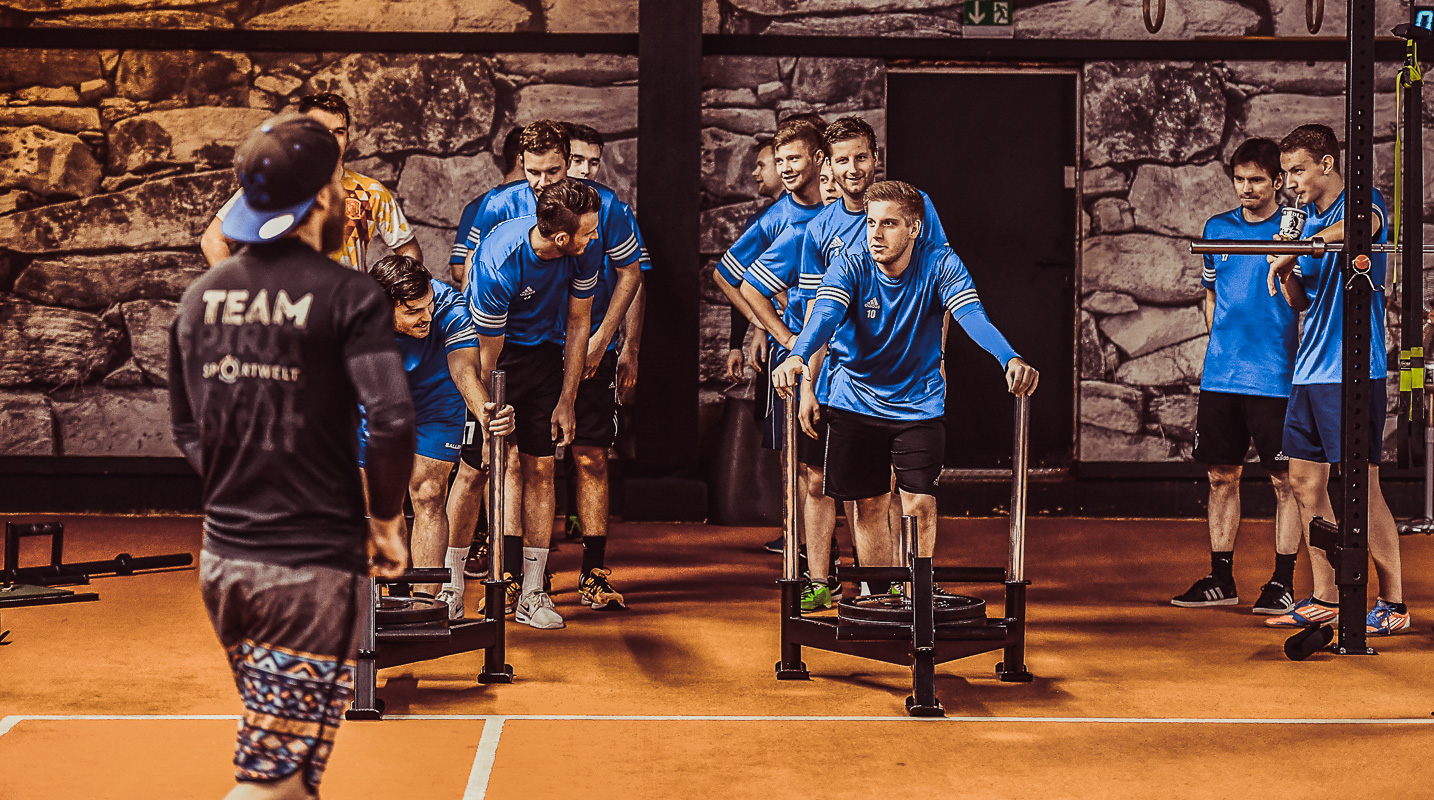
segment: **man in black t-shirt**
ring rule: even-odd
[[[170,338],[171,415],[176,443],[202,477],[205,514],[201,577],[204,601],[230,662],[245,708],[234,759],[238,784],[229,797],[297,798],[315,796],[343,711],[352,696],[357,601],[371,574],[394,577],[406,567],[406,532],[401,510],[414,450],[414,411],[394,339],[391,304],[371,276],[344,268],[326,257],[341,241],[344,219],[338,143],[322,124],[292,113],[268,120],[236,152],[235,167],[244,194],[224,220],[224,235],[247,246],[196,281],[184,295]],[[358,404],[365,406],[368,426],[366,481],[372,520],[365,522],[364,490],[357,464]]]

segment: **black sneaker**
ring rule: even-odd
[[[784,536],[778,536],[777,538],[768,542],[764,546],[764,548],[767,552],[777,554],[782,554],[784,547]]]
[[[1234,605],[1239,602],[1234,582],[1226,584],[1220,582],[1212,575],[1207,575],[1197,581],[1184,593],[1171,599],[1171,604],[1180,607],[1202,607]]]
[[[1252,613],[1275,616],[1287,613],[1294,607],[1294,600],[1291,588],[1279,582],[1272,580],[1263,586],[1260,596],[1252,608]]]
[[[476,542],[471,546],[469,554],[464,563],[463,573],[467,578],[482,579],[489,577],[488,547],[486,542]]]

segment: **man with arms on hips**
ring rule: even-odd
[[[786,396],[792,396],[809,370],[809,360],[836,335],[842,338],[842,359],[833,367],[824,492],[838,501],[856,500],[860,563],[871,566],[895,565],[898,548],[887,521],[891,474],[894,467],[903,513],[918,517],[918,556],[933,555],[937,520],[934,492],[943,460],[945,382],[940,368],[942,320],[948,312],[974,341],[1001,362],[1011,393],[1026,396],[1035,390],[1039,374],[1018,356],[987,317],[965,266],[946,244],[920,239],[925,202],[919,190],[898,180],[873,184],[866,192],[867,248],[847,250],[824,275],[808,320],[786,361],[773,374],[773,384]]]
[[[1207,466],[1209,485],[1208,523],[1211,547],[1211,571],[1170,602],[1183,608],[1231,605],[1239,603],[1233,573],[1234,547],[1241,519],[1240,486],[1242,467],[1252,439],[1263,466],[1269,471],[1276,496],[1274,573],[1253,605],[1252,612],[1277,616],[1292,609],[1294,569],[1301,537],[1299,511],[1289,480],[1289,459],[1281,448],[1295,358],[1298,316],[1286,301],[1267,292],[1268,264],[1264,255],[1205,255],[1201,282],[1205,290],[1205,317],[1210,335],[1199,393],[1194,460]],[[1212,217],[1204,227],[1204,239],[1274,239],[1280,231],[1281,213],[1277,192],[1284,186],[1278,145],[1268,138],[1245,140],[1230,160],[1239,208]]]
[[[344,708],[352,698],[358,601],[370,589],[369,574],[395,578],[406,566],[403,500],[414,447],[414,413],[394,339],[391,306],[371,277],[345,269],[324,255],[341,245],[344,195],[337,168],[341,148],[323,124],[302,114],[287,114],[265,122],[236,150],[235,167],[242,194],[224,221],[224,236],[247,246],[193,283],[185,293],[170,333],[170,403],[175,443],[202,478],[205,515],[200,577],[205,606],[229,660],[245,708],[236,743],[234,798],[304,798],[316,796]],[[368,468],[365,478],[356,470],[359,403],[367,409],[369,424]],[[372,518],[365,522],[365,479]]]
[[[475,409],[474,417],[490,423],[479,426],[490,434],[505,435],[512,430],[512,406],[505,406],[501,415],[479,379],[478,335],[463,295],[432,277],[423,265],[407,256],[391,255],[380,260],[370,271],[393,305],[395,335],[416,412],[417,446],[408,490],[414,513],[410,554],[413,565],[419,568],[448,567],[451,577],[436,593],[449,607],[451,620],[464,618],[463,563],[467,556],[471,534],[449,524],[461,498],[449,496],[449,480],[465,437],[465,409]],[[364,466],[365,446],[361,440],[360,465]],[[435,586],[419,586],[419,590],[434,593]],[[367,424],[361,426],[361,439],[366,439]]]
[[[331,251],[332,257],[342,265],[362,271],[366,270],[369,245],[375,236],[381,236],[388,247],[399,254],[422,260],[421,251],[413,230],[392,194],[378,181],[344,168],[342,178],[345,200],[344,207],[345,227],[341,244]],[[351,118],[348,104],[339,96],[330,92],[301,97],[298,110],[322,123],[338,141],[342,155],[348,144]],[[201,239],[201,249],[212,268],[231,254],[231,241],[223,232],[221,223],[240,197],[237,191],[216,214]]]
[[[866,236],[865,194],[874,181],[879,166],[874,131],[860,116],[849,116],[834,121],[824,132],[825,147],[842,202],[829,204],[799,231],[797,256],[782,263],[789,271],[771,270],[766,254],[750,269],[741,291],[751,299],[753,310],[784,347],[791,347],[809,315],[815,293],[828,269],[852,246],[860,247]],[[840,588],[828,579],[830,533],[835,527],[835,503],[823,493],[831,367],[843,357],[840,352],[830,354],[825,346],[814,353],[807,377],[802,381],[799,418],[805,435],[799,439],[798,456],[803,466],[803,498],[806,529],[815,533],[807,538],[812,580],[802,594],[804,610],[829,607]],[[934,207],[924,192],[919,239],[945,245],[947,237]],[[783,319],[767,314],[752,295],[765,296],[784,290],[788,292],[787,313]],[[893,531],[900,531],[900,508],[890,503],[888,523]],[[847,505],[849,521],[858,514],[854,503]],[[866,528],[853,525],[853,538]],[[831,345],[839,348],[840,336]]]
[[[1290,478],[1305,532],[1314,516],[1336,519],[1327,488],[1331,465],[1342,461],[1343,301],[1342,254],[1331,252],[1322,257],[1269,256],[1268,293],[1281,292],[1295,311],[1306,311],[1294,369],[1293,386],[1283,432],[1283,449],[1290,459]],[[1369,473],[1368,546],[1381,587],[1376,606],[1368,613],[1367,631],[1378,636],[1409,629],[1410,616],[1403,598],[1398,529],[1380,488],[1379,471],[1386,410],[1385,304],[1385,254],[1373,254],[1369,272],[1373,287],[1371,320]],[[1344,242],[1345,188],[1338,164],[1340,146],[1331,128],[1317,124],[1300,126],[1280,143],[1281,159],[1290,187],[1308,212],[1303,238],[1319,237],[1328,242]],[[1338,614],[1335,575],[1324,550],[1308,546],[1315,591],[1286,614],[1265,621],[1272,627],[1297,627],[1334,621]],[[1375,188],[1371,225],[1374,243],[1388,242],[1388,224],[1383,195]]]
[[[565,124],[542,119],[526,127],[518,143],[526,181],[506,185],[485,195],[470,215],[467,209],[456,236],[465,241],[480,241],[504,221],[532,215],[536,211],[538,193],[557,182],[573,181],[595,192],[600,199],[597,239],[589,255],[599,266],[599,277],[591,296],[591,328],[585,356],[584,379],[576,400],[576,428],[569,443],[578,446],[574,453],[580,472],[587,471],[586,499],[579,498],[594,536],[592,542],[585,542],[583,567],[578,578],[581,602],[596,609],[623,608],[623,597],[611,587],[605,563],[607,511],[606,448],[612,445],[616,405],[615,388],[619,359],[615,342],[641,284],[641,244],[632,210],[609,188],[593,181],[565,178],[565,171],[571,163],[570,130]],[[628,354],[628,370],[635,371],[636,350]]]
[[[508,399],[516,413],[516,430],[508,449],[508,473],[504,571],[523,578],[516,602],[516,621],[541,629],[563,628],[564,622],[542,585],[554,521],[554,443],[567,447],[575,435],[574,407],[587,356],[592,300],[602,269],[603,252],[588,245],[597,238],[602,201],[597,191],[582,182],[565,178],[543,189],[537,200],[535,216],[513,218],[493,228],[484,237],[472,261],[466,293],[479,334],[483,376],[496,368],[506,372]],[[462,454],[465,463],[478,463],[467,447]]]

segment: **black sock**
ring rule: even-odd
[[[1211,552],[1211,575],[1223,584],[1233,583],[1233,551]]]
[[[1335,602],[1333,603],[1320,600],[1318,598],[1312,597],[1312,600],[1314,604],[1327,608],[1337,608],[1339,603]]]
[[[810,575],[810,570],[807,555],[806,545],[799,546],[798,565],[798,570],[799,574],[805,577]]]
[[[521,581],[522,570],[523,548],[523,538],[519,536],[512,536],[504,535],[503,540],[504,547],[503,560],[503,571],[512,576],[514,580]]]
[[[1398,613],[1402,614],[1406,614],[1408,610],[1406,603],[1392,603],[1384,601]]]
[[[606,536],[585,535],[583,541],[582,573],[586,574],[595,569],[604,567]]]
[[[891,582],[887,581],[867,581],[868,587],[873,596],[879,596],[889,594],[891,586]]]
[[[1277,554],[1275,556],[1275,566],[1271,581],[1279,583],[1287,588],[1291,588],[1293,584],[1293,574],[1298,554]]]

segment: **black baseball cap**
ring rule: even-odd
[[[294,229],[313,206],[317,194],[332,180],[341,155],[337,141],[324,125],[304,114],[285,113],[263,122],[236,150],[234,167],[242,192],[222,222],[222,232],[230,240],[247,243],[269,242],[281,238]]]

